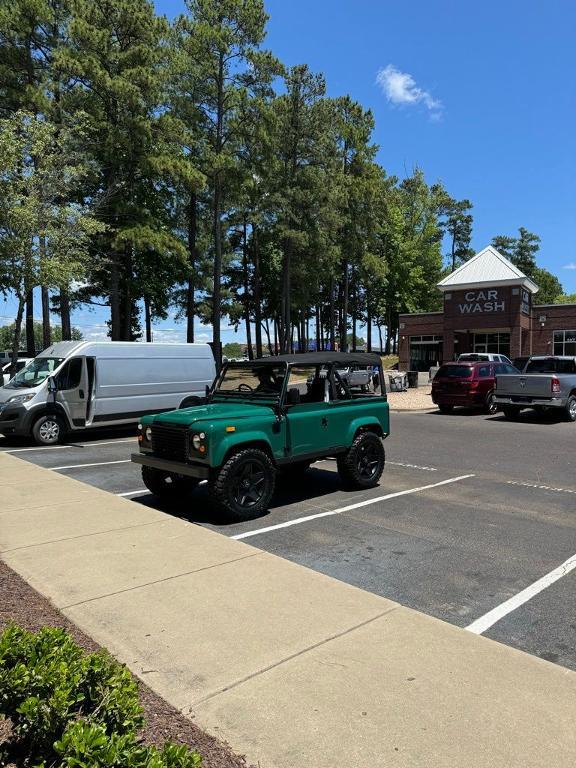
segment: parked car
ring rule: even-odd
[[[352,393],[339,377],[338,371],[360,364],[357,353],[319,352],[262,358],[245,363],[226,363],[204,403],[187,409],[141,418],[139,441],[140,453],[132,455],[132,460],[142,466],[143,482],[151,492],[161,497],[175,497],[191,489],[201,480],[208,480],[210,497],[230,519],[243,520],[256,516],[268,507],[274,491],[277,472],[296,474],[304,471],[316,460],[336,455],[338,471],[345,484],[362,489],[376,485],[383,471],[385,459],[382,441],[390,433],[388,404],[384,387],[378,393]],[[362,362],[382,369],[379,356],[362,353]]]
[[[350,366],[348,367],[339,367],[335,369],[340,379],[346,383],[350,389],[359,389],[365,392],[369,389],[372,384],[375,377],[373,367],[359,366]],[[329,369],[325,368],[320,370],[320,376],[323,377],[327,375]],[[308,385],[312,383],[314,376],[309,376],[307,381]]]
[[[505,364],[513,365],[512,361],[505,355],[496,353],[462,353],[457,359],[457,363],[466,362],[480,362],[485,361],[507,363]]]
[[[569,421],[576,422],[576,358],[567,356],[532,356],[528,362],[522,374],[498,376],[495,395],[495,400],[508,419],[516,420],[523,408],[532,408],[540,412],[548,409],[563,413]]]
[[[468,408],[482,408],[486,414],[494,414],[498,409],[494,397],[494,393],[496,376],[504,374],[519,373],[516,369],[509,363],[485,361],[486,362],[463,362],[449,363],[441,366],[435,376],[432,383],[432,399],[442,413],[450,413],[456,405]]]
[[[215,363],[210,346],[206,344],[156,344],[152,343],[67,341],[53,344],[21,369],[11,381],[0,389],[0,435],[31,435],[38,444],[46,445],[58,443],[68,431],[106,426],[136,423],[143,413],[162,412],[182,406],[190,397],[203,395],[215,376]]]

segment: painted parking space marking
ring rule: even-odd
[[[426,466],[417,465],[409,463],[389,461],[386,461],[386,464],[395,466],[399,466],[407,468],[411,468],[428,471],[432,471],[433,472],[438,471],[437,468]]]
[[[135,436],[130,439],[122,439],[107,441],[95,442],[80,444],[73,444],[77,447],[87,448],[94,447],[98,447],[104,445],[112,445],[124,443],[130,443],[137,444],[137,437]]]
[[[90,467],[118,464],[131,463],[131,459],[124,460],[120,460],[103,462],[68,465],[56,467],[48,468],[56,471],[70,469],[74,469]]]
[[[138,490],[119,493],[115,494],[120,497],[129,497],[137,495],[150,493],[151,492],[146,489],[142,489]]]
[[[4,453],[9,453],[7,454],[15,453],[33,451],[37,451],[69,449],[76,447],[71,445],[59,445],[55,446],[40,446],[14,449],[10,449],[2,451]]]
[[[517,486],[528,487],[543,490],[572,494],[576,494],[576,490],[549,486],[517,481],[506,481],[508,485],[513,485]]]
[[[322,518],[341,514],[345,512],[360,508],[391,499],[431,489],[465,480],[474,477],[474,474],[467,474],[441,481],[437,483],[417,487],[362,501],[333,510],[306,516],[282,523],[257,529],[232,536],[231,539],[240,540],[273,531],[289,527]]]
[[[516,595],[504,602],[476,620],[466,627],[467,630],[476,634],[482,634],[499,621],[576,568],[576,554],[569,558],[556,568],[527,587]]]

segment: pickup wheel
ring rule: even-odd
[[[484,406],[484,412],[489,415],[493,415],[496,414],[499,408],[498,404],[495,401],[495,396],[494,391],[490,391],[487,395]]]
[[[385,453],[382,441],[374,432],[363,432],[357,436],[348,451],[337,459],[337,467],[341,478],[347,486],[360,489],[369,488],[377,485],[385,467]]]
[[[502,410],[504,415],[506,419],[514,421],[518,420],[520,417],[520,413],[521,409],[516,406],[504,406]]]
[[[572,395],[568,399],[567,403],[565,407],[566,411],[566,417],[568,421],[572,422],[576,422],[576,396]]]
[[[197,486],[199,481],[195,478],[181,475],[173,474],[151,467],[142,466],[142,480],[149,491],[160,498],[175,498],[179,496],[184,495],[192,490]]]
[[[262,513],[267,509],[275,488],[275,470],[269,457],[263,451],[256,449],[246,449],[233,455],[213,476],[210,481],[210,493],[215,500],[216,504],[225,514],[229,519],[238,522],[251,519]]]

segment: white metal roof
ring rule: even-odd
[[[467,261],[440,282],[437,287],[443,291],[465,287],[488,285],[523,285],[532,293],[538,292],[538,286],[528,278],[514,265],[492,246],[488,246]]]

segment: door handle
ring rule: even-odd
[[[323,417],[321,420],[321,426],[325,426],[324,427],[328,426],[328,421],[326,417]]]
[[[80,399],[84,399],[84,390],[80,389],[79,392],[79,397]]]

